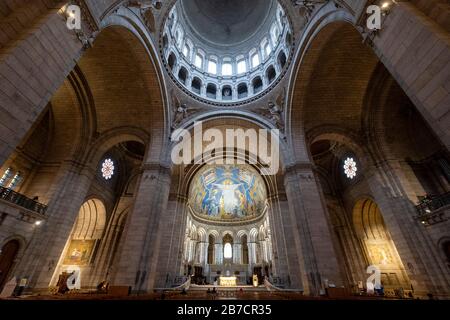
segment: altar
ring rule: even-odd
[[[221,276],[220,279],[220,286],[228,287],[232,287],[237,286],[237,278],[236,276],[232,276],[228,277]]]

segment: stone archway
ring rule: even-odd
[[[13,240],[8,241],[1,249],[0,256],[0,291],[3,286],[8,280],[9,275],[11,271],[20,248],[20,244],[18,240]]]
[[[361,199],[355,205],[353,211],[353,225],[357,237],[362,247],[362,249],[367,265],[373,265],[380,269],[381,273],[381,281],[383,286],[387,289],[396,289],[401,287],[410,290],[411,284],[400,256],[394,243],[386,226],[381,212],[377,204],[372,199]]]
[[[58,276],[71,272],[76,269],[81,269],[80,282],[82,286],[86,286],[91,276],[91,271],[88,265],[92,264],[104,233],[107,217],[105,205],[100,199],[94,198],[84,202],[80,209],[72,231],[68,239],[64,250],[61,255],[58,266],[55,271],[52,282],[59,281]]]

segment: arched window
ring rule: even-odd
[[[231,235],[230,234],[226,234],[223,238],[223,255],[224,259],[232,259],[233,255],[232,247],[233,241],[233,239]]]
[[[245,59],[241,59],[243,60],[239,60],[237,64],[237,70],[238,74],[241,74],[246,72],[247,71],[247,67]]]
[[[106,209],[102,201],[98,199],[90,199],[84,203],[79,210],[78,216],[69,239],[69,244],[64,256],[63,265],[76,265],[81,266],[90,264],[94,259],[98,251],[96,251],[96,246],[103,236],[106,223]]]
[[[258,53],[254,53],[252,56],[251,60],[252,62],[252,67],[255,68],[259,66],[260,64],[260,59]]]
[[[283,14],[284,16],[283,10],[279,7],[277,11],[277,18],[280,28],[282,28],[283,24]]]
[[[0,274],[0,288],[2,288],[5,283],[9,280],[9,276],[11,269],[13,266],[18,252],[20,248],[20,243],[16,240],[11,240],[4,245],[1,249],[0,260],[0,267],[2,271]]]
[[[210,59],[208,63],[208,72],[211,74],[216,75],[217,73],[217,62],[214,60]]]
[[[268,81],[268,83],[271,83],[276,77],[276,72],[274,67],[272,66],[271,66],[267,69],[266,73],[266,77]]]
[[[169,26],[168,24],[169,30],[172,30],[175,22],[176,22],[176,19],[175,14],[176,13],[172,12],[169,18]]]
[[[278,56],[278,63],[280,67],[280,69],[283,69],[286,64],[287,59],[286,57],[286,53],[285,55],[284,51],[281,51]]]
[[[195,93],[199,94],[201,93],[201,89],[202,83],[200,79],[196,77],[192,80],[192,89]]]
[[[246,83],[242,83],[238,85],[238,97],[239,99],[246,98],[248,95],[248,90],[247,85]]]
[[[272,27],[271,32],[272,41],[274,45],[276,45],[278,41],[278,36],[279,38],[280,32],[278,27],[275,23]]]
[[[267,59],[270,55],[272,51],[271,47],[269,43],[266,43],[264,47],[264,52]]]
[[[231,76],[233,74],[232,65],[230,62],[225,62],[224,64],[223,62],[222,69],[222,75],[225,76]]]
[[[169,56],[168,60],[168,64],[170,69],[173,70],[176,64],[177,60],[175,54],[172,52]]]
[[[263,87],[263,83],[261,78],[260,77],[256,77],[252,82],[253,89],[253,93],[255,94],[261,91]]]
[[[176,44],[180,49],[183,41],[184,32],[180,29],[182,28],[178,28],[176,32]]]
[[[217,95],[217,88],[215,84],[211,84],[211,83],[207,85],[206,93],[208,98],[215,99],[216,99]]]
[[[225,243],[224,248],[224,258],[227,259],[232,259],[233,255],[232,250],[232,245],[229,243]]]
[[[286,46],[289,47],[290,47],[292,43],[292,38],[290,33],[289,31],[286,35],[286,40],[285,38]]]
[[[203,67],[203,58],[198,52],[195,57],[195,59],[194,63],[196,67],[202,69]]]
[[[183,54],[189,61],[190,55],[190,48],[188,44],[185,44],[183,48]]]
[[[163,38],[163,47],[164,51],[167,51],[168,45],[169,43],[167,34],[165,34]]]
[[[231,100],[232,98],[232,88],[229,86],[224,86],[222,90],[222,99],[225,100]]]
[[[179,71],[178,77],[181,83],[182,82],[185,86],[186,84],[186,83],[188,76],[188,72],[186,68],[182,67],[181,67]]]

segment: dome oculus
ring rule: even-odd
[[[162,43],[162,54],[169,73],[181,88],[204,101],[219,104],[239,103],[262,93],[273,86],[275,80],[282,75],[287,67],[287,59],[291,54],[291,28],[283,7],[275,0],[178,0],[170,12],[165,24]]]

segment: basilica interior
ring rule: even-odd
[[[450,299],[450,3],[445,0],[414,1],[288,0],[185,0],[93,1],[1,0],[0,6],[0,298],[91,294],[122,296],[182,293],[200,298],[206,290],[240,290],[264,297],[373,297]],[[198,123],[215,137],[232,135],[233,148],[209,148],[208,157],[184,150],[182,163],[173,160],[173,149],[186,138],[178,139],[177,132],[195,135]],[[252,133],[267,130],[277,135],[258,135],[273,150],[276,143],[278,171],[267,173],[268,161],[252,143]],[[371,30],[369,5],[379,9],[381,26]],[[205,133],[201,145],[206,148],[214,139]]]

